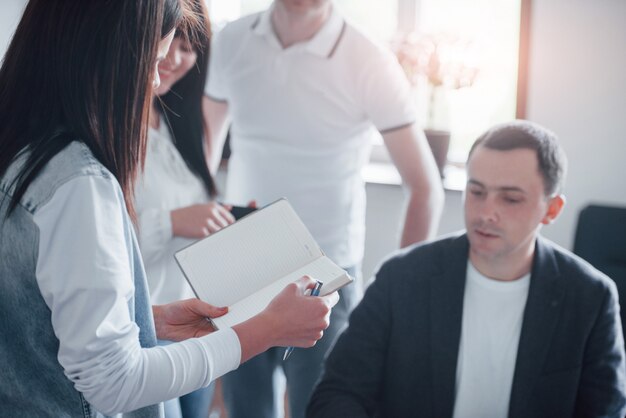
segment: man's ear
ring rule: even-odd
[[[553,223],[560,214],[566,202],[565,195],[559,194],[549,199],[548,204],[548,208],[544,217],[540,223],[547,225]]]

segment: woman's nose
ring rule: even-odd
[[[180,65],[181,60],[181,56],[177,48],[176,48],[168,54],[168,62],[171,68],[175,68],[179,65]]]

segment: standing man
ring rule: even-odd
[[[284,196],[289,200],[328,256],[355,276],[359,275],[365,236],[365,191],[360,172],[368,160],[374,128],[380,132],[409,192],[409,199],[401,242],[405,246],[434,236],[443,202],[443,193],[436,165],[421,130],[415,124],[415,113],[408,83],[394,56],[384,48],[375,44],[343,19],[330,0],[276,0],[269,10],[232,22],[215,36],[212,45],[206,108],[213,169],[218,161],[228,120],[232,118],[231,139],[232,155],[230,159],[225,201],[234,204],[245,204],[254,199],[262,206]],[[283,364],[281,350],[276,350],[247,364],[224,379],[225,399],[231,418],[277,417],[277,408],[272,377],[280,365],[286,374],[291,417],[302,418],[314,384],[318,378],[323,357],[358,299],[359,284],[342,290],[340,306],[334,308],[331,327],[314,349],[298,350]]]
[[[560,194],[566,160],[554,134],[530,122],[516,122],[495,127],[481,136],[470,151],[465,207],[466,233],[413,248],[388,260],[380,269],[362,301],[350,318],[350,323],[326,361],[324,375],[310,402],[308,418],[411,417],[439,418],[506,417],[514,418],[595,417],[623,418],[626,413],[626,369],[616,287],[610,279],[579,258],[539,236],[540,226],[554,222],[564,206],[564,197]]]

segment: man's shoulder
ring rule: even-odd
[[[382,262],[378,271],[382,275],[391,275],[396,277],[404,272],[419,273],[420,279],[426,279],[441,274],[446,264],[452,261],[467,260],[467,253],[468,245],[467,238],[463,230],[449,235],[443,236],[431,241],[427,241],[418,243],[392,253],[387,259]]]
[[[56,190],[64,184],[76,178],[88,176],[102,178],[117,184],[117,181],[111,172],[101,163],[95,157],[90,149],[83,141],[73,140],[66,145],[45,164],[40,173],[30,184],[20,201],[23,206],[32,213],[49,201],[56,192]],[[13,195],[16,185],[12,181],[21,171],[25,164],[29,164],[30,152],[26,151],[19,155],[11,165],[0,186],[9,196]]]
[[[237,39],[253,31],[255,26],[259,23],[263,12],[258,12],[256,13],[250,14],[239,18],[226,24],[222,29],[217,32],[216,39],[222,42]]]
[[[366,33],[366,31],[357,24],[348,18],[342,15],[345,24],[345,28],[344,35],[350,38],[351,41],[363,47],[377,49],[385,49],[385,45],[381,42],[373,38]]]
[[[608,276],[577,255],[553,242],[545,238],[538,238],[543,251],[549,251],[553,256],[558,268],[560,275],[565,278],[567,283],[581,289],[581,291],[586,291],[592,289],[598,289],[615,288],[615,283]]]
[[[341,48],[343,53],[347,53],[357,58],[366,58],[373,61],[376,61],[393,58],[393,54],[388,46],[382,42],[371,37],[361,28],[349,19],[344,16],[345,27],[338,48]]]

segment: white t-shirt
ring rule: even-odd
[[[73,179],[60,186],[51,199],[35,213],[33,220],[39,229],[39,242],[36,277],[42,295],[51,312],[52,327],[59,340],[58,360],[67,376],[88,401],[103,413],[110,414],[121,411],[128,411],[180,396],[207,385],[214,379],[238,367],[242,350],[236,334],[232,329],[220,330],[207,336],[165,346],[141,348],[138,337],[139,327],[129,317],[128,301],[134,297],[134,287],[126,241],[123,215],[126,209],[120,188],[115,179],[85,176]]]
[[[415,120],[415,111],[409,85],[396,59],[389,50],[374,43],[349,23],[334,8],[329,19],[312,39],[283,49],[274,33],[270,19],[271,10],[245,17],[229,24],[213,37],[207,93],[212,99],[227,101],[232,119],[231,136],[232,153],[229,164],[225,201],[243,205],[254,198],[261,206],[285,196],[329,257],[344,267],[361,262],[364,242],[365,194],[361,171],[368,160],[374,129],[385,131],[412,124]]]
[[[519,341],[530,281],[530,274],[514,281],[498,281],[487,277],[478,272],[468,260],[464,300],[461,338],[458,357],[456,384],[456,395],[453,418],[504,418],[508,416],[509,403]]]
[[[139,222],[137,234],[147,275],[151,299],[154,304],[164,304],[179,300],[196,297],[174,259],[174,253],[192,243],[191,239],[173,236],[170,212],[175,209],[209,201],[209,197],[201,180],[191,172],[173,142],[166,124],[162,121],[158,130],[150,128],[148,135],[147,151],[144,172],[139,175],[135,190],[135,207]]]

